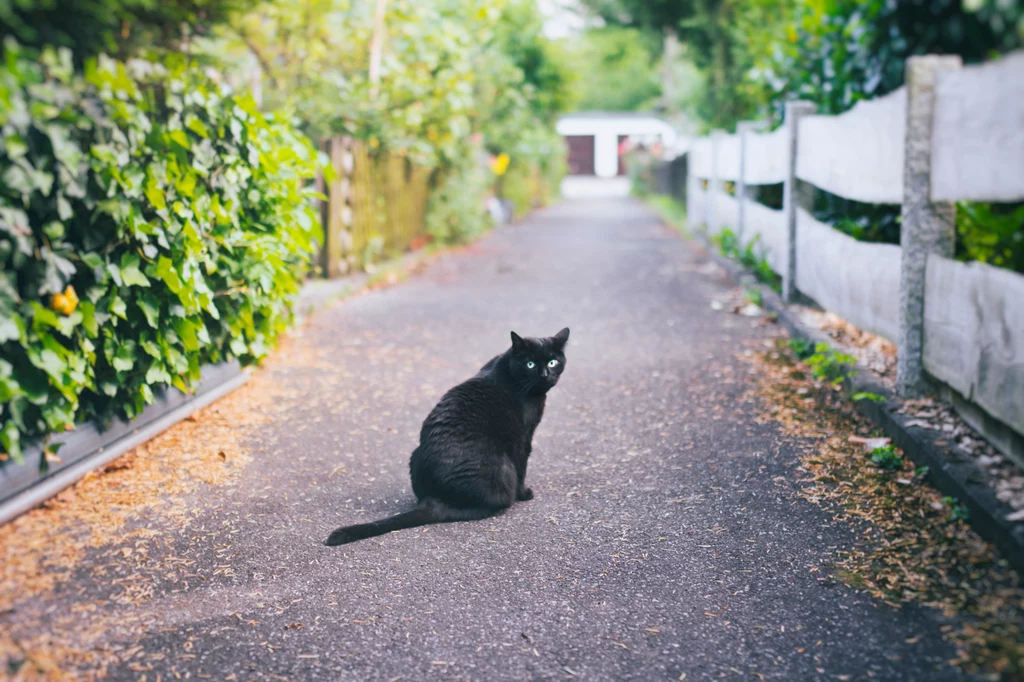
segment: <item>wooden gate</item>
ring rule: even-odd
[[[577,136],[570,135],[565,137],[568,149],[568,166],[570,175],[594,175],[595,171],[595,137],[591,135]]]

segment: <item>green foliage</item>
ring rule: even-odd
[[[943,503],[951,507],[950,518],[951,521],[969,521],[970,517],[970,510],[956,498],[949,496],[943,497]]]
[[[881,468],[889,470],[897,470],[902,468],[903,464],[903,455],[892,445],[886,445],[886,446],[873,449],[870,454],[871,461]]]
[[[888,401],[885,397],[869,392],[859,392],[852,394],[851,399],[855,402],[866,400],[876,403],[884,403]]]
[[[780,289],[780,279],[763,256],[756,251],[760,235],[756,235],[754,239],[742,246],[739,237],[728,228],[723,228],[718,234],[712,237],[712,242],[716,244],[723,255],[738,262],[747,269],[751,271],[759,281],[770,286],[778,292]]]
[[[819,380],[827,382],[833,387],[837,387],[847,378],[856,374],[856,369],[851,369],[857,360],[851,355],[838,352],[831,348],[825,343],[816,343],[813,354],[806,359],[807,365],[811,368],[813,376]]]
[[[791,352],[800,360],[805,360],[813,355],[815,351],[815,347],[814,343],[804,338],[793,338],[788,341],[787,345]]]
[[[230,94],[179,57],[163,64],[139,61],[125,63],[103,58],[92,62],[85,77],[73,74],[71,52],[47,49],[40,55],[8,41],[0,74],[0,363],[0,446],[17,460],[25,442],[93,417],[133,416],[154,399],[154,390],[169,384],[186,391],[198,380],[201,365],[236,358],[248,364],[263,358],[290,317],[290,302],[305,272],[316,222],[305,186],[315,170],[315,151],[284,122],[260,113],[249,96]]]
[[[647,202],[661,217],[668,224],[684,234],[687,234],[686,219],[686,211],[684,206],[669,196],[661,195],[650,195],[645,197]],[[636,192],[635,186],[633,191]]]
[[[490,180],[480,166],[470,163],[464,163],[446,172],[429,198],[426,216],[426,231],[436,243],[455,244],[469,242],[492,226],[491,219],[485,208],[485,200],[488,192]]]
[[[1024,273],[1024,204],[1008,205],[969,203],[958,203],[956,225],[958,240],[958,258],[965,260],[974,260],[1013,270],[1019,273]]]
[[[893,0],[816,0],[797,3],[795,13],[772,54],[764,55],[759,74],[769,91],[769,99],[776,122],[780,121],[785,100],[798,98],[814,102],[822,113],[837,114],[847,110],[860,100],[880,96],[898,88],[904,83],[904,63],[909,56],[923,54],[959,54],[968,63],[982,61],[1020,46],[1024,40],[1024,8],[1017,3],[951,0],[897,2]]]
[[[600,77],[582,79],[578,106],[581,110],[604,111],[636,111],[650,108],[661,94],[661,84],[659,74],[655,66],[659,45],[646,33],[638,29],[613,26],[607,26],[589,30],[581,36],[573,55],[578,69],[581,73],[599,73]]]
[[[234,12],[254,4],[257,0],[175,0],[171,2],[157,2],[153,0],[0,0],[0,33],[16,38],[22,45],[40,48],[46,46],[70,48],[80,65],[87,58],[103,53],[126,57],[151,48],[181,48],[186,40],[195,35],[201,35]]]
[[[385,44],[378,84],[369,83],[369,51],[374,25],[374,4],[337,0],[269,0],[253,11],[238,16],[200,47],[204,53],[229,66],[234,78],[242,82],[255,69],[262,73],[265,100],[270,106],[288,108],[301,119],[305,132],[315,139],[336,133],[349,134],[384,150],[404,152],[416,165],[442,168],[457,165],[467,156],[473,134],[482,134],[490,151],[513,153],[527,131],[552,128],[556,115],[572,105],[574,75],[560,47],[543,37],[539,12],[530,0],[391,0],[387,3]]]
[[[764,114],[775,124],[781,123],[786,100],[801,99],[815,103],[822,114],[839,114],[859,101],[884,95],[904,85],[905,59],[918,54],[958,54],[968,63],[981,62],[1024,45],[1024,4],[1010,2],[945,0],[901,2],[890,0],[821,0],[794,3],[794,12],[770,51],[762,51],[751,74],[751,87],[763,87]],[[987,204],[960,204],[958,214],[959,256],[1024,272],[1024,213],[1019,205],[998,208]],[[818,191],[815,200],[815,217],[860,240],[899,244],[899,207],[860,204]]]

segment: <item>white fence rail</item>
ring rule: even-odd
[[[751,243],[784,280],[784,292],[800,292],[854,324],[898,343],[900,356],[898,384],[904,395],[921,390],[924,375],[940,380],[1014,433],[1024,437],[1024,275],[982,264],[953,262],[955,200],[1024,201],[1024,51],[993,62],[962,69],[956,57],[916,57],[907,62],[907,86],[875,101],[864,101],[839,116],[800,115],[808,105],[793,105],[791,124],[766,133],[753,133],[745,126],[738,135],[719,133],[696,141],[690,153],[687,201],[689,222],[713,234],[731,228],[745,244]],[[851,200],[902,205],[901,246],[860,242],[814,219],[807,210],[810,185]],[[740,195],[733,197],[721,190],[722,181],[737,181],[740,187],[786,183],[786,206],[779,212]],[[786,229],[792,215],[796,230]]]

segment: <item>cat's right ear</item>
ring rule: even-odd
[[[513,350],[521,350],[525,347],[525,343],[521,337],[513,331],[511,333],[512,346]]]

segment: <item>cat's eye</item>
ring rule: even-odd
[[[535,367],[535,363],[532,361],[527,361],[526,366],[528,369],[532,369]]]
[[[558,364],[558,360],[554,359],[553,359],[549,361],[548,366],[549,368],[553,368],[557,366]]]

